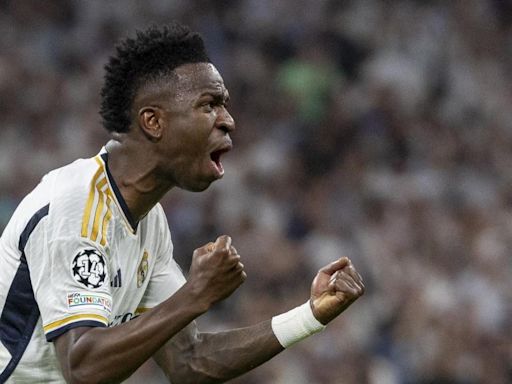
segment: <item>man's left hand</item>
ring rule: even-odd
[[[311,298],[310,303],[314,315],[317,320],[325,325],[335,318],[361,296],[363,295],[365,288],[361,277],[354,267],[351,261],[347,257],[343,257],[338,260],[331,263],[319,270],[311,286]]]

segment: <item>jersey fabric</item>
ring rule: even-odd
[[[52,341],[68,330],[79,326],[101,327],[114,326],[129,320],[167,299],[185,283],[185,278],[172,257],[173,248],[167,221],[162,208],[158,203],[138,224],[134,222],[120,193],[108,169],[108,153],[103,149],[95,158],[81,159],[47,174],[36,188],[20,203],[0,239],[0,383],[64,383]]]

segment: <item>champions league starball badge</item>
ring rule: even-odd
[[[78,253],[73,260],[72,265],[72,272],[74,277],[77,282],[89,288],[98,288],[102,286],[105,281],[107,273],[105,259],[97,250],[91,249],[85,249]]]

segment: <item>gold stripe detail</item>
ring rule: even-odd
[[[107,184],[107,179],[105,176],[102,180],[97,183],[97,189],[101,191],[103,187]]]
[[[132,234],[136,233],[136,232],[132,227],[116,197],[115,197],[110,188],[110,183],[109,186],[106,192],[114,201],[119,208],[122,214],[123,220],[127,228]],[[99,155],[94,158],[100,167],[105,173],[106,174],[105,168],[105,164],[103,160],[100,155]]]
[[[91,182],[91,186],[88,198],[84,212],[84,216],[82,221],[82,225],[81,236],[86,238],[88,234],[88,227],[90,219],[92,208],[94,202],[96,187],[97,180],[103,172],[103,168],[99,167],[94,176]]]
[[[55,321],[43,327],[45,332],[47,332],[54,329],[83,319],[87,319],[91,320],[91,319],[100,321],[106,325],[108,325],[108,319],[103,316],[95,314],[80,314],[76,315],[70,316],[64,319]]]
[[[100,156],[101,155],[97,155],[96,157],[95,155],[95,160],[99,166],[103,169],[104,164]]]
[[[103,219],[102,226],[102,235],[100,243],[103,246],[107,245],[106,244],[107,238],[107,230],[108,224],[112,216],[111,207],[111,202],[112,200],[107,190],[107,211]]]
[[[148,311],[152,309],[153,308],[142,307],[138,307],[135,312],[135,314],[141,314]]]
[[[99,241],[101,245],[105,246],[107,241],[107,230],[108,224],[112,216],[111,206],[112,196],[108,183],[108,180],[106,176],[104,164],[99,155],[94,158],[99,167],[91,182],[91,187],[87,203],[84,212],[81,235],[83,237],[89,238],[93,241],[97,241],[99,235],[100,237]],[[93,212],[95,213],[92,221],[92,227],[89,231],[89,226]],[[103,212],[106,204],[106,211],[104,214]],[[96,206],[94,203],[97,196]]]
[[[91,239],[92,241],[96,241],[99,231],[99,226],[100,222],[101,214],[103,210],[104,202],[104,193],[98,188],[97,190],[99,198],[98,199],[98,203],[96,207],[95,217],[94,219],[92,231],[91,235]]]

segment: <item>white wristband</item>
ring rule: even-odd
[[[309,301],[308,302],[285,313],[273,317],[271,321],[271,326],[276,337],[282,346],[286,348],[306,338],[311,335],[323,330],[326,326],[319,322],[314,316]]]

